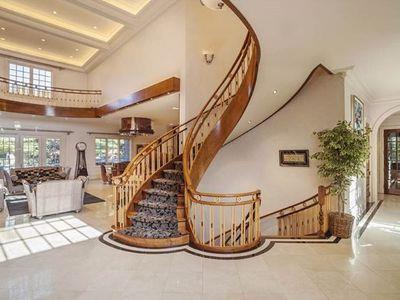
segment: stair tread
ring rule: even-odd
[[[152,189],[147,189],[143,191],[148,194],[152,194],[160,196],[169,196],[173,197],[178,196],[178,193],[176,192],[163,190],[159,189],[151,188]]]
[[[119,233],[130,236],[145,238],[151,238],[155,239],[166,238],[176,237],[183,236],[176,230],[164,230],[148,228],[145,229],[141,228],[129,227],[127,228],[119,231]]]
[[[177,181],[163,178],[158,178],[160,179],[154,179],[153,182],[164,184],[173,185],[180,185],[181,183]]]
[[[183,171],[175,169],[169,169],[162,171],[166,173],[183,174]]]
[[[141,206],[152,208],[165,209],[175,209],[177,208],[177,204],[175,203],[161,202],[153,200],[144,199],[139,202],[138,205]]]
[[[131,218],[132,222],[138,221],[144,223],[159,222],[163,223],[178,222],[178,220],[176,216],[172,216],[166,215],[164,216],[154,215],[142,212],[139,212],[136,214]]]

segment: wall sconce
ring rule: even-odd
[[[210,65],[213,61],[215,57],[214,53],[205,51],[204,50],[203,54],[206,64]]]
[[[223,9],[224,5],[224,2],[219,0],[200,0],[200,2],[202,5],[214,10],[219,10]]]

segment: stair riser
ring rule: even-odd
[[[131,236],[144,238],[155,239],[169,238],[178,237],[179,235],[177,231],[167,231],[155,233],[151,233],[144,231],[146,230],[142,230],[135,228],[131,227],[121,231],[121,234]]]
[[[167,184],[163,183],[153,182],[153,188],[162,190],[166,191],[170,191],[178,193],[181,191],[181,187],[180,184]]]

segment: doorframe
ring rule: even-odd
[[[383,134],[383,141],[384,145],[383,149],[384,153],[383,152],[384,160],[384,194],[388,194],[399,195],[397,194],[389,193],[388,180],[388,146],[387,139],[390,134],[394,132],[400,133],[400,129],[384,129]]]

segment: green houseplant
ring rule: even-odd
[[[330,230],[333,235],[344,238],[350,237],[354,218],[352,215],[343,213],[346,202],[345,193],[351,183],[351,177],[357,177],[364,176],[364,169],[365,163],[369,156],[369,140],[368,138],[370,131],[369,127],[364,130],[355,130],[348,121],[339,121],[334,128],[314,133],[318,138],[319,142],[320,151],[312,155],[312,158],[320,161],[318,168],[318,173],[323,177],[330,181],[332,194],[337,196],[338,202],[338,212],[331,213],[329,217],[330,226]]]

